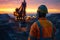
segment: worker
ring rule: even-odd
[[[37,13],[38,21],[34,22],[31,27],[29,35],[28,40],[54,40],[55,38],[54,39],[55,34],[54,34],[55,32],[55,28],[52,23],[51,21],[47,20],[46,15],[48,12],[48,10],[46,6],[44,5],[42,5],[38,7]]]

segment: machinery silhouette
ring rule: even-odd
[[[15,9],[14,16],[16,16],[16,18],[19,22],[19,20],[22,21],[23,20],[24,21],[25,20],[26,12],[26,1],[24,0],[21,5],[20,7]]]

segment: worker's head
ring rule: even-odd
[[[42,6],[39,6],[37,11],[37,15],[40,19],[40,17],[45,17],[48,12],[47,7],[45,5],[40,5]]]

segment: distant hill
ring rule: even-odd
[[[60,14],[49,14],[46,16],[48,20],[50,20],[58,29],[60,26]]]

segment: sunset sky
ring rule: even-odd
[[[51,13],[60,13],[60,0],[26,0],[27,4],[27,10],[26,8],[27,13],[36,13],[38,6],[40,6],[42,4],[46,5],[48,9],[48,12]],[[11,13],[15,11],[15,8],[19,8],[23,0],[0,0],[0,13]]]

